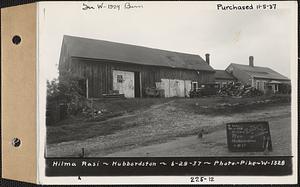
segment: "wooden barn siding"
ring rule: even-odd
[[[155,82],[159,82],[162,78],[167,79],[175,79],[196,81],[200,83],[206,83],[214,81],[214,73],[212,72],[199,71],[199,75],[198,76],[197,71],[193,70],[178,69],[172,68],[158,67],[129,64],[112,62],[108,61],[77,58],[72,58],[72,71],[74,74],[83,78],[88,78],[89,82],[89,97],[101,97],[101,95],[107,93],[113,89],[113,82],[112,71],[115,70],[127,71],[136,72],[141,72],[142,94],[145,95],[145,88],[150,87],[155,87]]]
[[[199,71],[200,73],[198,74],[196,70],[190,70],[165,68],[158,68],[157,71],[159,71],[160,75],[160,78],[173,79],[187,80],[196,81],[200,84],[200,83],[204,83],[213,82],[214,80],[214,73],[212,72]]]

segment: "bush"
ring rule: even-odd
[[[70,73],[64,73],[58,78],[60,79],[54,79],[50,81],[47,81],[47,105],[54,101],[59,103],[61,105],[66,105],[67,107],[67,115],[75,115],[80,111],[81,111],[84,106],[84,103],[86,99],[83,95],[83,90],[80,88],[79,83],[80,78],[74,76],[69,74]]]

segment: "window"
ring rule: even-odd
[[[122,83],[123,81],[123,76],[121,75],[117,75],[117,83]]]
[[[260,89],[260,82],[258,80],[256,83],[256,89]]]
[[[275,91],[278,91],[278,84],[275,84]]]
[[[192,90],[196,90],[198,87],[198,82],[192,82]]]

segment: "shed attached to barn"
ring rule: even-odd
[[[199,84],[204,83],[210,83],[214,82],[214,70],[209,64],[209,55],[206,55],[206,61],[198,55],[175,52],[145,47],[105,41],[71,36],[64,36],[61,51],[59,65],[59,70],[60,78],[63,72],[69,72],[73,75],[81,79],[81,84],[84,85],[86,92],[86,97],[91,98],[97,98],[102,97],[107,94],[118,92],[128,98],[147,96],[145,92],[146,88],[155,88],[164,90],[165,97],[171,97],[175,96],[182,97],[188,96],[188,92]]]
[[[224,70],[214,70],[216,71],[215,76],[215,82],[218,86],[218,88],[221,88],[229,83],[234,82],[237,80],[233,75]]]

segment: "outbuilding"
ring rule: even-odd
[[[236,78],[239,81],[246,85],[250,85],[263,92],[266,93],[270,92],[275,93],[289,93],[290,91],[290,83],[291,85],[290,79],[275,71],[270,68],[266,67],[255,66],[254,63],[254,57],[250,55],[249,60],[249,65],[231,63],[226,69],[226,71]]]
[[[209,64],[209,54],[206,55],[206,60],[202,59],[199,55],[182,53],[163,50],[139,46],[106,41],[70,36],[65,35],[63,39],[59,63],[59,73],[61,78],[62,73],[68,72],[75,76],[80,78],[81,84],[85,88],[86,97],[91,98],[98,98],[109,94],[118,92],[128,98],[141,97],[146,97],[146,88],[155,88],[164,90],[164,97],[187,97],[190,90],[197,87],[202,83],[210,83],[214,82],[214,70]]]

